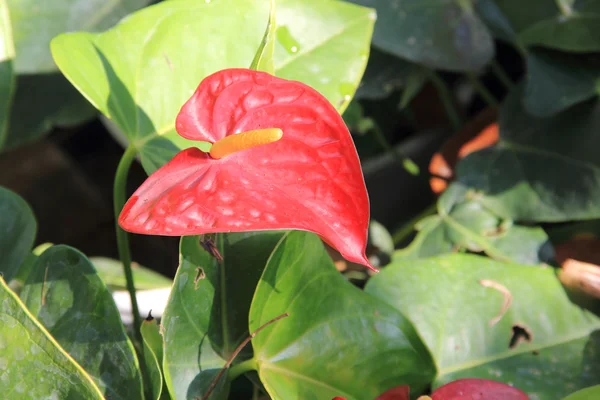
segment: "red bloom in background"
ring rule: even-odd
[[[157,235],[180,236],[219,232],[233,232],[257,230],[295,229],[315,232],[348,260],[371,267],[365,255],[369,214],[369,203],[359,160],[349,132],[338,112],[325,98],[312,88],[299,82],[286,80],[261,72],[244,69],[230,69],[220,71],[204,79],[193,95],[183,106],[176,120],[176,131],[185,138],[214,143],[210,155],[192,147],[184,150],[148,178],[127,202],[119,218],[119,223],[123,229],[131,232]]]
[[[454,381],[444,385],[435,390],[431,396],[421,396],[416,400],[528,400],[528,396],[520,390],[504,383],[486,379],[470,378],[465,378]],[[373,400],[410,400],[410,387],[407,385],[401,385],[388,390]],[[332,400],[347,400],[340,396],[332,398]]]

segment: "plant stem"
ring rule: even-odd
[[[497,62],[496,60],[492,60],[490,64],[491,70],[492,72],[496,77],[503,85],[507,90],[511,90],[513,88],[514,84],[511,79],[501,66]]]
[[[494,96],[481,82],[475,74],[471,73],[466,73],[467,78],[481,97],[487,104],[488,106],[493,107],[497,105],[498,103],[497,99]]]
[[[393,239],[394,245],[398,245],[407,237],[413,232],[415,226],[418,222],[424,218],[437,212],[437,201],[435,201],[420,213],[414,217],[405,224],[393,234]]]
[[[435,87],[454,131],[459,131],[462,125],[462,121],[459,113],[455,106],[451,92],[447,85],[439,75],[434,71],[430,72],[430,78],[432,83]]]
[[[247,360],[237,364],[230,367],[229,372],[227,379],[230,381],[232,381],[239,376],[244,373],[257,369],[257,365],[256,360],[252,358],[252,359]]]
[[[372,130],[374,134],[381,147],[393,157],[397,162],[401,164],[406,171],[410,174],[414,176],[419,176],[420,172],[419,166],[411,159],[403,155],[389,143],[381,131],[378,126],[373,126],[371,130]]]
[[[230,356],[225,364],[211,383],[202,398],[202,400],[207,400],[210,396],[220,379],[230,366],[233,361],[246,345],[261,331],[268,326],[290,315],[287,312],[272,319],[261,326],[255,331],[250,334],[235,350]],[[256,368],[256,361],[252,359],[243,362],[237,365],[238,369],[238,374],[233,377],[234,378],[239,375],[239,374]],[[241,367],[238,367],[243,364],[245,364]],[[248,361],[254,362],[252,364]],[[247,368],[247,370],[243,369]]]
[[[119,215],[125,203],[126,193],[126,183],[129,170],[135,158],[137,151],[135,147],[129,146],[125,151],[118,165],[115,177],[113,191],[113,203],[115,218],[116,235],[119,255],[123,266],[127,289],[130,295],[134,325],[134,337],[138,345],[141,346],[142,340],[140,329],[142,323],[137,302],[136,293],[131,266],[131,258],[128,234],[118,224]]]

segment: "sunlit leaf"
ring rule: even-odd
[[[199,236],[183,237],[180,245],[181,261],[168,304],[162,319],[165,343],[163,364],[166,383],[172,398],[176,399],[202,396],[238,344],[248,335],[247,316],[255,286],[271,252],[282,234],[277,232],[253,232],[251,233],[218,235],[215,246],[223,258],[222,265],[202,247]],[[210,399],[225,399],[229,389],[225,375],[219,382]],[[248,352],[242,352],[240,359],[248,358]]]
[[[449,255],[425,260],[399,261],[389,265],[379,274],[371,278],[365,287],[366,292],[392,305],[410,319],[431,351],[438,369],[438,376],[434,382],[434,388],[460,378],[484,378],[511,384],[524,391],[533,399],[550,400],[558,398],[574,391],[600,382],[600,319],[596,314],[573,303],[552,269],[497,262],[476,255]]]
[[[86,257],[75,249],[62,245],[58,245],[45,250],[39,257],[26,281],[21,294],[24,303],[31,312],[56,340],[87,372],[107,398],[127,400],[142,399],[142,386],[138,363],[133,346],[127,336],[119,314],[110,293],[97,275],[92,265]]]
[[[104,400],[102,393],[87,374],[60,346],[28,310],[15,294],[6,285],[4,280],[0,277],[0,340],[1,355],[0,360],[0,386],[4,395],[10,394],[11,399],[45,399],[46,398]]]
[[[265,323],[285,313],[290,315],[273,323],[262,330],[252,340],[259,375],[270,396],[275,399],[306,398],[330,399],[337,396],[353,399],[372,399],[392,386],[409,383],[416,392],[423,390],[434,373],[430,357],[409,321],[385,304],[365,294],[344,279],[337,271],[318,237],[311,233],[294,231],[287,234],[272,254],[255,292],[250,313],[250,330],[254,332]]]
[[[298,80],[314,88],[322,94],[342,113],[348,105],[354,94],[366,67],[370,43],[376,16],[373,10],[337,0],[276,0],[276,17],[277,25],[274,61],[276,75],[287,79]]]

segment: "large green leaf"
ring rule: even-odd
[[[58,245],[45,250],[39,257],[27,279],[21,293],[21,298],[31,312],[57,341],[88,373],[107,398],[114,399],[133,400],[142,398],[142,384],[134,349],[125,332],[119,313],[109,292],[86,257],[78,251],[68,246]]]
[[[165,343],[163,364],[166,384],[173,399],[201,397],[238,344],[247,336],[247,317],[254,288],[272,250],[281,236],[282,232],[250,232],[218,235],[216,244],[224,261],[220,264],[202,247],[197,236],[183,237],[180,246],[181,260],[170,297],[162,319]],[[229,389],[223,376],[211,398],[224,398]],[[247,352],[240,357],[248,357]]]
[[[528,264],[536,264],[550,261],[553,257],[552,245],[545,231],[539,227],[528,227],[516,225],[510,220],[501,219],[493,214],[475,199],[468,199],[472,195],[461,185],[453,182],[438,200],[438,215],[428,217],[418,223],[416,227],[420,232],[407,248],[396,251],[394,255],[394,259],[407,258],[423,258],[463,250],[468,250],[474,252],[485,252],[488,256],[501,261],[510,261]]]
[[[518,44],[523,47],[540,46],[574,52],[588,52],[600,50],[600,5],[597,1],[581,0],[574,1],[548,0],[530,0],[526,4],[518,0],[505,0],[494,2],[508,21],[516,34],[515,39]]]
[[[37,228],[37,224],[32,211],[28,204],[20,196],[9,190],[0,186],[0,273],[6,281],[10,281],[17,273],[21,264],[30,252],[35,239]]]
[[[18,73],[34,74],[42,72],[46,73],[56,71],[56,67],[52,59],[48,46],[52,38],[61,33],[79,30],[88,31],[97,31],[109,28],[126,15],[148,4],[151,0],[115,0],[111,1],[99,0],[55,0],[49,1],[27,0],[6,0],[9,6],[13,20],[15,44],[17,50],[16,69]]]
[[[457,165],[457,177],[460,182],[475,190],[479,202],[496,215],[517,221],[564,221],[600,218],[600,160],[596,154],[600,144],[600,103],[597,99],[578,104],[548,118],[536,118],[528,114],[521,103],[521,88],[516,88],[505,101],[500,115],[500,140],[497,146],[470,154]]]
[[[316,89],[322,94],[342,113],[350,102],[365,70],[376,16],[373,10],[353,5],[337,0],[276,0],[276,16],[277,26],[274,58],[275,74],[283,78],[301,81]]]
[[[9,112],[13,96],[14,88],[14,75],[13,66],[15,54],[12,36],[11,23],[8,8],[5,0],[0,0],[0,149],[5,140],[8,127]]]
[[[55,126],[68,127],[82,123],[94,117],[96,112],[93,106],[59,73],[54,74],[22,75],[17,77],[15,94],[13,104],[10,111],[10,122],[8,128],[6,140],[0,149],[13,148],[36,141],[45,135]]]
[[[224,68],[249,67],[263,38],[269,17],[270,4],[266,1],[256,2],[229,0],[216,0],[209,2],[189,0],[163,2],[136,12],[114,28],[101,34],[77,33],[60,35],[52,41],[51,48],[55,61],[63,73],[91,103],[114,122],[140,152],[141,160],[146,172],[151,173],[168,161],[181,149],[200,144],[181,138],[175,131],[175,118],[180,108],[204,77]]]
[[[272,319],[287,312],[289,316],[270,325],[256,335],[252,342],[255,353],[254,357],[261,380],[271,397],[275,399],[330,399],[337,396],[353,399],[372,399],[389,388],[402,384],[410,384],[415,392],[421,391],[430,381],[434,372],[430,356],[409,321],[391,307],[365,294],[344,279],[335,268],[318,236],[308,232],[292,231],[284,237],[271,256],[255,292],[250,313],[250,328],[253,332]]]
[[[27,309],[15,294],[6,285],[4,280],[0,277],[0,344],[0,384],[3,398],[14,400],[39,399],[77,399],[104,400],[102,394],[91,379],[85,372],[60,346]]]
[[[536,116],[548,116],[560,111],[600,93],[600,54],[587,54],[577,55],[546,51],[539,49],[530,51],[527,56],[527,67],[528,71],[524,97],[524,103],[527,111]]]
[[[564,398],[563,400],[590,400],[600,398],[600,385],[595,386],[583,389]]]
[[[376,8],[378,17],[373,39],[373,44],[381,49],[408,60],[433,68],[454,71],[468,71],[481,69],[494,55],[494,44],[491,36],[486,27],[475,13],[472,0],[349,0],[355,3]]]
[[[438,387],[452,380],[467,377],[477,377],[507,382],[527,392],[532,399],[554,400],[574,391],[600,382],[600,318],[571,302],[552,269],[501,263],[473,255],[450,255],[426,260],[396,262],[388,266],[368,282],[365,291],[394,306],[411,320],[431,351],[438,369],[438,375],[433,387]]]

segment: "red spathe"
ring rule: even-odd
[[[280,128],[284,136],[277,142],[237,152],[218,160],[195,148],[186,149],[149,177],[127,202],[119,218],[120,227],[130,232],[158,235],[179,236],[223,232],[288,229],[304,230],[316,233],[343,255],[347,260],[371,267],[365,255],[369,217],[369,202],[358,156],[349,132],[338,112],[321,94],[304,84],[275,77],[266,73],[243,69],[227,69],[204,78],[191,98],[183,106],[176,120],[176,129],[180,135],[191,140],[215,142],[226,136],[257,129]]]

